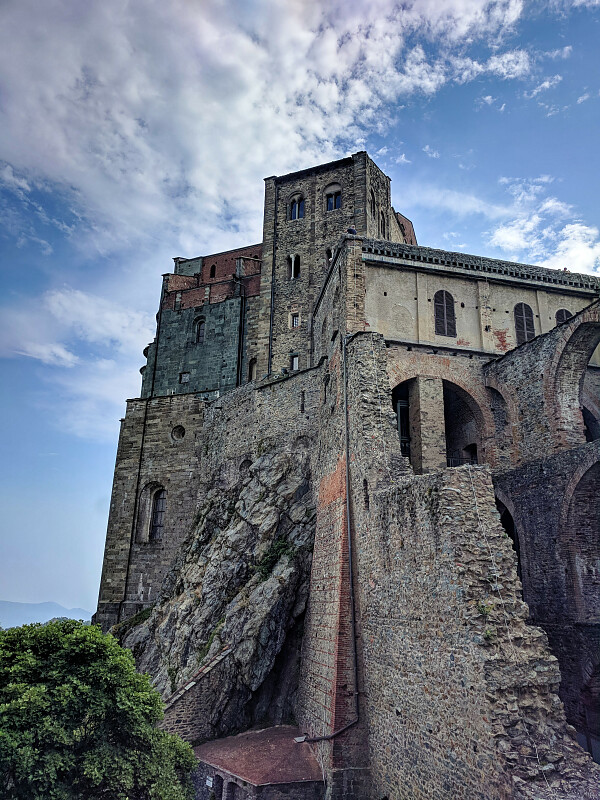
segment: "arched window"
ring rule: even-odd
[[[514,315],[517,346],[535,338],[535,332],[533,312],[530,306],[525,303],[519,303],[514,308]]]
[[[164,521],[164,517],[166,509],[166,490],[160,486],[154,493],[152,500],[152,505],[150,522],[149,537],[149,541],[157,541],[162,539],[163,535]]]
[[[341,208],[341,186],[338,184],[330,184],[325,190],[325,207],[326,211],[333,211]]]
[[[201,320],[196,322],[195,335],[195,342],[199,344],[203,344],[205,340],[206,326],[205,321]]]
[[[452,337],[456,337],[456,322],[453,296],[447,290],[439,290],[434,297],[435,333],[437,335]]]
[[[300,196],[293,198],[290,204],[290,220],[294,220],[299,219],[304,217],[305,209],[305,201],[303,197]]]
[[[216,274],[216,264],[212,264],[210,268],[210,278],[215,278]]]
[[[251,382],[256,379],[257,365],[257,358],[253,358],[249,360],[248,371],[248,381]]]
[[[375,195],[372,189],[370,192],[370,212],[372,217],[375,218],[376,214],[376,204]]]
[[[386,233],[386,219],[383,210],[380,214],[379,233],[382,239],[385,239]]]
[[[556,323],[559,324],[565,322],[573,316],[571,312],[566,309],[559,309],[556,313]]]
[[[298,254],[292,257],[288,257],[287,261],[288,265],[288,275],[290,280],[296,279],[300,277],[300,258]]]

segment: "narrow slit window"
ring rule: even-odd
[[[196,328],[196,334],[195,339],[196,343],[201,344],[205,342],[206,325],[204,321],[198,321]]]
[[[535,330],[533,312],[530,306],[525,303],[519,303],[514,308],[514,315],[517,346],[535,338]]]
[[[290,356],[290,368],[293,372],[299,369],[299,356],[296,354],[294,354]]]
[[[370,209],[371,215],[374,219],[376,215],[376,206],[375,195],[373,191],[374,190],[371,190],[370,195]]]
[[[210,278],[215,278],[216,274],[216,264],[212,264],[210,268]]]
[[[435,331],[436,335],[451,337],[456,337],[456,321],[454,304],[454,300],[451,294],[445,290],[439,290],[434,297]]]
[[[256,379],[257,363],[257,358],[253,358],[249,361],[248,372],[248,381],[251,382]]]
[[[160,487],[154,494],[152,502],[152,507],[150,524],[149,541],[157,541],[163,539],[164,517],[166,509],[166,490]]]

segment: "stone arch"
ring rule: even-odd
[[[584,425],[582,410],[582,400],[584,380],[587,366],[594,351],[600,342],[600,303],[596,302],[571,319],[564,323],[559,328],[561,335],[544,379],[544,393],[554,407],[554,426],[558,445],[564,447],[577,446],[585,442]]]
[[[513,548],[517,558],[517,572],[518,576],[521,581],[523,590],[523,598],[526,603],[527,589],[526,585],[529,573],[528,556],[523,536],[524,527],[522,521],[519,508],[515,506],[510,497],[501,489],[494,484],[494,489],[496,505],[502,526],[511,540]]]
[[[567,601],[567,610],[570,616],[580,623],[595,624],[600,623],[600,453],[597,447],[592,447],[576,471],[566,488],[559,521],[559,535],[560,549],[565,562],[565,594]]]
[[[157,539],[151,539],[150,533],[151,527],[151,521],[154,501],[157,494],[164,490],[166,499],[166,483],[154,480],[146,483],[139,494],[137,515],[136,532],[136,542],[142,542],[147,543],[151,541],[160,541]]]
[[[490,409],[487,404],[483,405],[475,398],[465,382],[453,376],[452,380],[436,375],[426,375],[409,372],[393,387],[391,394],[392,405],[396,413],[402,453],[410,456],[412,467],[418,472],[442,469],[448,466],[457,466],[461,463],[494,463],[493,441],[494,425]],[[452,405],[460,412],[460,430],[455,426],[450,430],[451,410]],[[461,455],[453,456],[450,450],[460,448]],[[440,408],[444,408],[444,413],[440,414]]]

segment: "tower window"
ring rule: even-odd
[[[160,488],[153,494],[151,517],[150,522],[149,541],[157,541],[162,539],[164,524],[164,517],[166,509],[166,489]]]
[[[206,326],[205,322],[201,320],[202,321],[198,321],[196,325],[195,340],[196,343],[200,344],[204,343],[205,339]]]
[[[249,360],[248,371],[248,381],[251,382],[256,379],[257,365],[257,358],[253,358]]]
[[[210,278],[215,278],[216,274],[216,264],[212,264],[210,268]]]
[[[535,332],[533,312],[530,306],[525,303],[520,303],[514,306],[514,315],[517,346],[531,340],[535,337]]]
[[[300,277],[300,256],[296,255],[292,257],[288,257],[288,272],[290,280],[296,279]]]
[[[332,211],[341,208],[341,191],[334,191],[336,192],[326,193],[326,211]]]
[[[294,354],[290,356],[290,368],[293,372],[299,369],[299,356],[296,354]]]
[[[180,292],[176,292],[174,302],[174,310],[178,311],[179,310],[181,309],[182,299],[182,293]]]
[[[386,233],[386,221],[384,212],[382,211],[380,215],[380,235],[382,239],[385,239]]]
[[[371,215],[374,219],[376,215],[376,206],[375,195],[372,189],[370,192],[370,209]]]
[[[300,317],[299,313],[292,313],[291,316],[291,327],[294,328],[299,328],[300,326]]]
[[[305,201],[303,197],[297,197],[292,200],[290,207],[290,220],[294,220],[299,219],[304,217],[305,211]]]
[[[183,372],[179,374],[179,380],[180,384],[185,384],[189,383],[190,377],[190,373],[188,372]]]
[[[556,323],[559,324],[565,322],[573,316],[571,312],[566,309],[559,309],[556,313]]]
[[[434,297],[435,333],[437,335],[452,337],[456,337],[456,322],[453,296],[445,290],[439,290]]]

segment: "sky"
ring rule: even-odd
[[[600,0],[403,0],[87,0],[4,0],[0,5],[0,343],[3,458],[1,468],[0,599],[22,602],[52,601],[95,610],[118,433],[126,398],[139,396],[142,349],[152,340],[162,274],[171,270],[173,256],[193,257],[258,242],[262,235],[263,178],[305,168],[365,149],[392,179],[393,206],[413,221],[419,244],[589,273],[600,273],[600,216],[598,124],[600,116]]]

